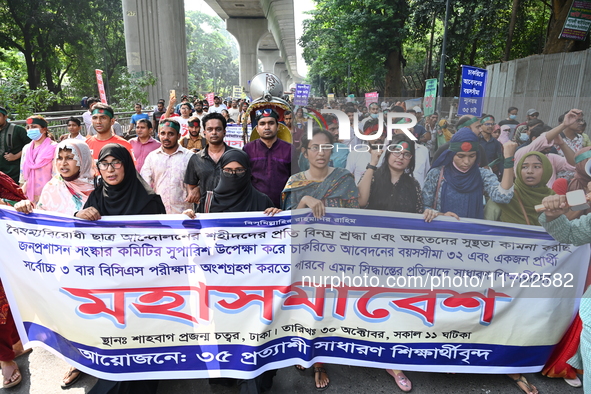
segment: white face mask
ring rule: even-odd
[[[523,142],[527,142],[529,139],[529,137],[527,133],[521,133],[520,136],[520,141]]]

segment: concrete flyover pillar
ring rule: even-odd
[[[184,0],[170,0],[165,2],[156,0],[122,0],[127,63],[130,74],[139,76],[149,70],[157,79],[156,85],[148,87],[149,101],[154,104],[161,98],[168,100],[168,91],[172,89],[177,90],[177,97],[184,93],[188,93],[188,73],[186,60],[186,44]],[[158,43],[166,43],[166,45],[158,45]]]
[[[229,18],[226,22],[227,31],[235,37],[238,42],[240,49],[239,62],[240,60],[239,75],[240,85],[244,87],[247,93],[251,90],[247,83],[252,77],[258,73],[258,45],[261,37],[268,32],[268,23],[266,18]]]
[[[258,49],[258,59],[262,61],[263,67],[263,72],[273,73],[274,69],[275,63],[282,60],[279,50],[268,50]]]
[[[288,90],[288,81],[290,77],[287,69],[284,69],[279,76],[279,78],[281,81],[283,85],[284,91]]]

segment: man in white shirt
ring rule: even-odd
[[[144,179],[162,199],[167,214],[180,214],[185,210],[191,207],[190,203],[184,202],[187,196],[186,189],[184,182],[185,173],[190,159],[193,153],[179,145],[180,133],[180,124],[174,119],[169,118],[162,121],[159,130],[159,136],[162,146],[148,154],[140,173]]]
[[[82,117],[85,125],[85,128],[86,136],[89,137],[96,134],[96,132],[92,126],[92,115],[91,113],[93,108],[96,103],[100,102],[101,101],[95,98],[89,98],[87,101],[88,109],[87,111],[83,113]]]
[[[208,113],[222,113],[220,112],[224,109],[227,109],[226,105],[222,104],[221,99],[219,96],[215,96],[214,99],[214,105],[209,107]]]
[[[230,119],[234,119],[237,123],[240,112],[238,106],[237,100],[232,100],[231,108],[228,108],[228,111]]]

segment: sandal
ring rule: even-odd
[[[82,372],[81,371],[74,367],[70,367],[70,368],[64,377],[61,385],[62,389],[64,389],[71,386],[77,382],[80,378],[82,374]]]
[[[397,374],[394,370],[390,369],[387,369],[386,372],[393,377],[396,383],[400,389],[404,392],[410,392],[412,389],[412,384],[411,382],[405,375],[402,371],[397,372]]]
[[[13,387],[19,384],[22,380],[22,376],[19,369],[17,363],[13,361],[3,367],[2,366],[3,384],[4,389]]]
[[[523,374],[520,374],[518,378],[514,378],[510,375],[508,376],[515,384],[520,390],[527,394],[539,394],[539,392],[535,386],[527,381],[527,380]]]
[[[315,387],[317,391],[322,391],[326,390],[329,386],[330,385],[330,381],[328,379],[328,375],[324,367],[314,367],[314,387]],[[318,387],[318,385],[322,379],[322,375],[323,373],[328,381],[324,387]]]

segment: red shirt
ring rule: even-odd
[[[135,163],[135,160],[131,144],[128,141],[121,137],[114,134],[112,137],[106,140],[98,140],[95,135],[87,139],[86,142],[89,147],[91,151],[92,156],[94,160],[98,160],[99,154],[102,148],[107,144],[112,143],[116,143],[121,145],[125,147],[130,153]]]

